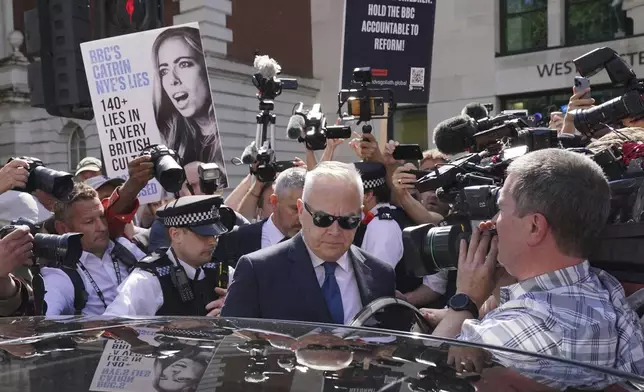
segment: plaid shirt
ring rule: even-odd
[[[488,314],[481,320],[468,320],[463,324],[461,334],[458,338],[465,341],[482,343],[544,354],[623,371],[640,375],[644,375],[644,340],[639,320],[636,314],[625,302],[625,296],[622,286],[614,277],[603,271],[592,267],[586,261],[579,264],[532,278],[501,289],[500,306]],[[515,369],[546,385],[555,386],[609,385],[617,381],[593,371],[545,360],[538,360],[509,353],[494,352],[494,357],[504,366]]]

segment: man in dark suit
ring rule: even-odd
[[[301,233],[289,240],[272,247],[243,256],[239,261],[221,314],[225,317],[246,317],[323,322],[339,324],[346,324],[367,304],[379,297],[395,295],[395,274],[392,267],[351,244],[361,219],[361,212],[364,189],[361,178],[353,165],[336,162],[321,162],[315,169],[307,173],[302,198],[297,201],[298,214],[302,226]]]
[[[241,256],[279,243],[292,237],[299,232],[301,227],[297,207],[297,200],[301,198],[306,172],[305,168],[291,168],[280,173],[275,182],[275,191],[270,197],[270,202],[273,212],[268,219],[248,225],[242,226],[220,237],[214,256],[217,260],[225,262],[234,267]]]

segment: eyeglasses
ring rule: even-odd
[[[304,201],[304,206],[306,210],[312,217],[313,222],[315,226],[322,228],[327,228],[331,226],[335,220],[339,225],[343,229],[348,230],[352,230],[357,228],[361,221],[361,217],[353,215],[343,216],[336,216],[320,211],[313,211],[308,204]]]

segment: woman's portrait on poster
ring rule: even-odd
[[[177,152],[182,159],[183,166],[192,162],[217,163],[225,176],[220,184],[222,188],[227,185],[223,151],[215,114],[207,71],[207,67],[199,30],[192,27],[167,28],[157,36],[152,48],[153,62],[156,71],[153,84],[153,102],[156,121],[163,143]]]

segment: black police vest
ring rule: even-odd
[[[407,293],[412,291],[419,287],[422,283],[422,278],[418,278],[406,271],[406,264],[403,256],[395,268],[396,278],[396,288],[403,293]],[[407,215],[403,210],[398,208],[394,209],[387,207],[382,207],[377,210],[377,214],[375,216],[382,220],[394,220],[400,226],[401,230],[414,224],[412,220]],[[366,231],[367,225],[361,223],[356,232],[354,240],[354,245],[361,247]]]
[[[88,292],[87,292],[82,278],[75,263],[74,266],[63,266],[57,267],[62,271],[70,278],[74,289],[74,315],[81,315],[84,308],[88,300]],[[114,240],[114,245],[110,254],[110,256],[120,264],[122,264],[126,266],[129,272],[133,269],[137,262],[136,256],[129,251],[125,246]]]
[[[158,251],[140,261],[135,267],[148,272],[156,276],[160,283],[163,295],[163,304],[156,313],[157,316],[205,316],[207,313],[205,306],[219,297],[214,290],[218,283],[220,278],[219,267],[220,269],[220,263],[211,262],[204,264],[201,268],[204,278],[196,281],[191,281],[191,285],[194,297],[191,301],[183,302],[178,288],[174,283],[171,274],[171,270],[177,267],[170,259],[166,253],[168,248],[160,248]],[[225,267],[227,276],[227,266],[223,266]]]

